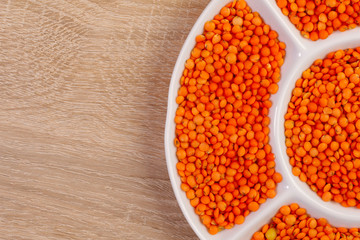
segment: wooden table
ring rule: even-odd
[[[0,239],[143,239],[197,239],[187,223],[176,202],[167,173],[163,140],[168,88],[172,70],[181,47],[188,33],[209,0],[38,0],[0,0],[0,189]]]

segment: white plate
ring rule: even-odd
[[[175,101],[180,85],[179,81],[183,73],[185,61],[190,57],[190,53],[195,44],[195,37],[203,32],[205,22],[211,20],[230,0],[213,0],[208,5],[195,24],[184,44],[176,63],[172,76],[169,89],[167,117],[165,131],[165,148],[168,171],[176,198],[187,220],[200,239],[220,240],[251,239],[252,234],[271,220],[281,206],[295,202],[308,210],[309,214],[316,218],[325,217],[333,226],[352,227],[360,227],[360,209],[352,208],[345,208],[336,203],[323,201],[311,190],[307,184],[302,182],[296,177],[292,175],[289,159],[286,153],[284,129],[284,118],[295,82],[301,75],[302,71],[310,67],[314,60],[325,57],[327,53],[340,49],[360,47],[360,27],[344,32],[334,32],[325,40],[319,40],[315,42],[303,38],[300,33],[281,12],[277,6],[275,0],[251,0],[247,1],[253,12],[259,12],[264,21],[278,32],[280,40],[287,43],[285,61],[281,69],[281,76],[278,93],[272,96],[273,105],[270,111],[270,143],[276,158],[276,170],[282,174],[283,180],[277,187],[277,194],[275,198],[269,199],[261,205],[259,210],[250,214],[242,225],[237,225],[232,229],[223,231],[215,235],[210,235],[191,205],[185,194],[180,188],[181,181],[176,169],[176,149],[173,143],[175,136],[175,126],[174,119],[177,106]]]

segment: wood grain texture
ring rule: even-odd
[[[171,188],[167,172],[163,144],[163,138],[168,88],[172,70],[181,47],[191,27],[210,0],[0,0],[0,239],[122,239],[197,239],[187,223],[178,206]]]

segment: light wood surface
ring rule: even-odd
[[[172,70],[181,47],[191,27],[210,0],[0,0],[0,239],[143,239],[197,239],[181,212],[174,197],[167,173],[163,140],[168,88]]]

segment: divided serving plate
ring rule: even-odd
[[[274,216],[281,206],[295,202],[307,210],[310,215],[316,218],[325,217],[331,225],[338,227],[360,227],[360,209],[343,207],[339,204],[332,202],[325,202],[312,191],[306,183],[302,182],[292,174],[292,169],[286,151],[284,129],[284,117],[296,80],[301,77],[302,72],[311,66],[315,60],[324,58],[327,53],[340,49],[360,47],[360,27],[343,32],[334,32],[325,40],[313,41],[303,38],[287,17],[283,15],[277,5],[275,0],[248,0],[247,4],[251,7],[253,12],[259,12],[266,24],[270,25],[272,29],[278,32],[280,41],[285,42],[286,46],[286,54],[284,64],[281,68],[281,79],[279,83],[279,91],[271,97],[273,104],[270,110],[270,143],[276,158],[276,171],[282,173],[283,181],[277,185],[277,194],[274,199],[269,199],[261,205],[258,211],[250,213],[243,224],[235,225],[232,229],[222,231],[215,235],[210,235],[191,205],[184,192],[180,189],[181,181],[176,168],[177,158],[174,144],[175,134],[175,113],[177,108],[176,99],[185,62],[190,56],[191,51],[195,45],[195,37],[203,33],[203,27],[206,21],[212,20],[214,16],[220,12],[221,8],[231,1],[227,0],[212,0],[205,9],[198,19],[187,38],[177,60],[172,76],[169,88],[167,117],[165,131],[165,148],[168,172],[177,201],[186,219],[199,238],[203,240],[247,240]]]

